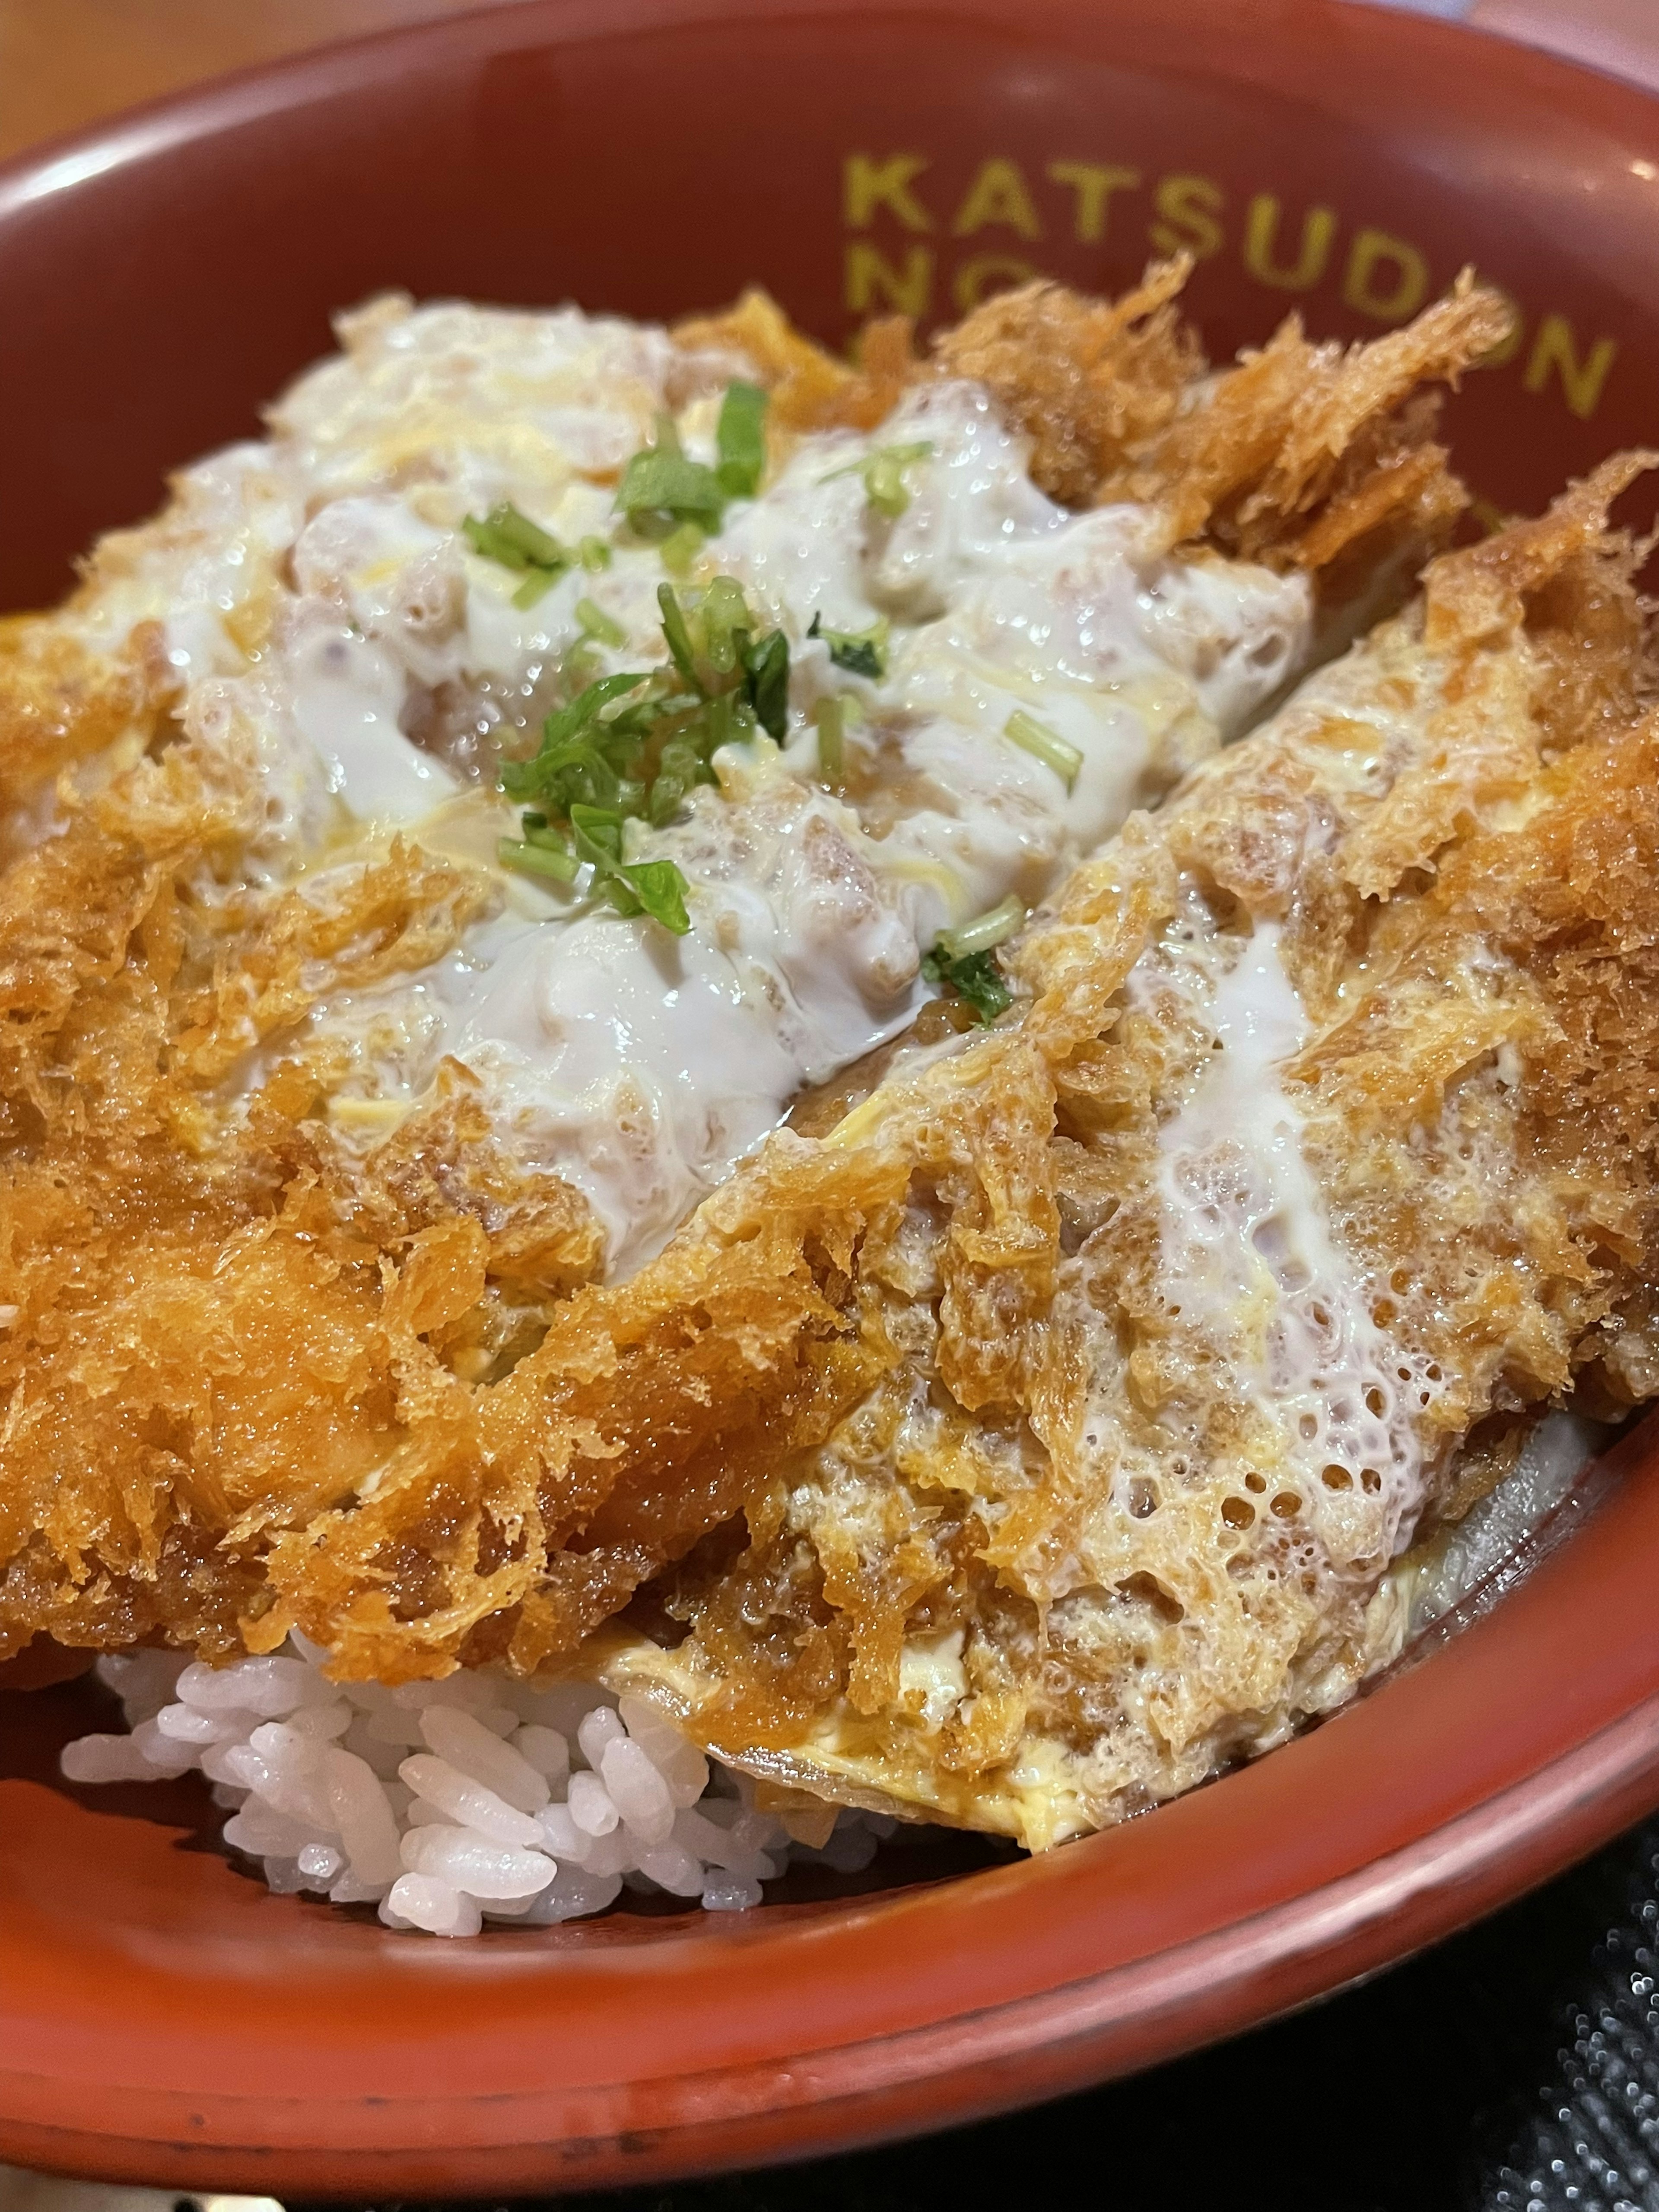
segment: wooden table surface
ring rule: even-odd
[[[218,72],[296,51],[309,45],[464,11],[479,0],[0,0],[0,160],[33,143],[67,132],[106,114]],[[1414,0],[1428,11],[1462,13],[1478,23],[1637,78],[1659,89],[1659,0]]]
[[[212,75],[326,41],[465,11],[478,0],[0,0],[0,160],[33,143],[71,131],[98,118]]]

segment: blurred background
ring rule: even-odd
[[[1659,1821],[1645,1825],[1558,1882],[1429,1954],[1297,2017],[1129,2081],[943,2137],[781,2170],[562,2203],[568,2212],[987,2212],[1030,2201],[1108,2203],[1163,2212],[1212,2212],[1250,2202],[1297,2212],[1659,2212]],[[0,0],[0,160],[209,76],[343,38],[467,11],[477,0]],[[1408,7],[1543,47],[1659,89],[1659,0],[1345,0],[1345,4]],[[83,2188],[0,2167],[0,2212],[283,2212],[269,2201]]]
[[[469,10],[478,0],[0,0],[0,158],[203,77],[323,42]],[[1659,88],[1659,0],[1352,0],[1352,3],[1415,7],[1423,13],[1466,21]]]

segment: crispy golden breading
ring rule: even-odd
[[[1077,507],[1130,497],[1158,507],[1169,546],[1203,536],[1232,553],[1279,565],[1329,571],[1346,551],[1376,564],[1394,540],[1433,544],[1465,503],[1442,450],[1431,441],[1434,409],[1423,386],[1456,377],[1503,340],[1509,310],[1465,274],[1452,294],[1397,333],[1354,349],[1308,343],[1292,315],[1264,347],[1201,387],[1199,349],[1173,308],[1191,264],[1180,259],[1152,268],[1141,287],[1112,305],[1089,301],[1046,282],[993,298],[936,343],[946,372],[981,380],[1033,441],[1032,475],[1052,496]],[[1353,571],[1346,566],[1331,578],[1333,590],[1346,592]]]
[[[762,289],[751,288],[732,309],[716,316],[690,319],[675,326],[674,339],[686,350],[727,351],[747,363],[770,392],[772,421],[797,434],[841,427],[869,429],[881,422],[923,369],[913,353],[913,323],[905,316],[874,319],[862,331],[856,368],[837,359],[793,326],[776,303]]]
[[[1054,499],[1079,507],[1097,502],[1104,486],[1169,427],[1205,366],[1195,334],[1182,322],[1175,305],[1193,264],[1184,257],[1152,267],[1143,284],[1113,303],[1085,299],[1054,283],[1042,282],[992,297],[937,340],[934,352],[945,373],[981,382],[995,395],[1005,416],[1032,439],[1031,472],[1036,481]]]
[[[967,1458],[1017,1403],[1051,1294],[1067,1210],[1097,1201],[1102,1164],[1053,1118],[1112,1025],[1112,994],[1161,910],[1168,855],[1113,903],[1097,870],[1077,896],[1098,908],[1027,944],[1032,1012],[948,1065],[984,1072],[971,1096],[947,1078],[927,1112],[820,1140],[782,1132],[632,1281],[600,1286],[599,1227],[575,1193],[496,1140],[464,1068],[386,1142],[366,1145],[325,1053],[293,1042],[308,1009],[330,994],[424,967],[454,944],[483,896],[473,872],[398,841],[274,884],[256,871],[265,795],[236,728],[180,731],[160,679],[106,671],[71,626],[60,694],[41,685],[56,634],[50,617],[33,628],[0,732],[16,728],[16,789],[93,752],[97,773],[60,788],[58,833],[21,854],[0,880],[5,1208],[0,1218],[0,1379],[5,1479],[0,1495],[0,1650],[40,1633],[108,1648],[158,1635],[214,1653],[273,1647],[295,1626],[332,1647],[343,1671],[396,1680],[495,1659],[528,1672],[564,1661],[666,1566],[692,1556],[681,1604],[732,1547],[741,1512],[757,1544],[748,1562],[708,1583],[707,1616],[769,1559],[781,1638],[816,1674],[732,1674],[759,1740],[848,1694],[879,1707],[912,1605],[938,1603],[933,1552],[905,1535],[870,1586],[844,1545],[821,1589],[797,1583],[775,1509],[778,1480],[908,1370],[915,1326],[943,1331],[934,1357]],[[857,374],[818,355],[751,300],[716,335],[745,347],[802,423],[878,416],[913,368],[905,332],[872,333]],[[1325,430],[1368,442],[1380,481],[1419,437],[1397,364],[1379,375],[1373,350],[1327,362]],[[1549,666],[1565,720],[1595,709],[1622,729],[1620,680],[1633,651],[1617,562],[1607,570],[1601,676],[1564,653]],[[1487,325],[1464,312],[1419,357],[1449,374],[1487,342]],[[934,1186],[944,1291],[911,1222],[917,1178]],[[1183,479],[1146,459],[1140,495],[1172,514]],[[1016,1740],[1012,1702],[981,1709],[985,1742]],[[1295,506],[1297,530],[1329,511],[1328,484]],[[1013,1417],[1038,1489],[1037,1425]],[[1033,321],[1030,350],[1048,344],[1054,301]],[[1139,830],[1105,869],[1154,848]],[[997,329],[1014,345],[1021,310],[1002,307]],[[1209,406],[1248,366],[1204,386]],[[143,557],[135,532],[108,559]]]
[[[14,616],[0,619],[0,823],[39,788],[44,781],[77,763],[129,742],[141,748],[151,740],[178,684],[160,651],[159,624],[143,624],[133,632],[127,649],[112,658],[92,650],[53,616]],[[8,859],[28,825],[15,822],[0,834],[0,863]]]
[[[935,368],[914,356],[909,320],[896,316],[866,325],[854,368],[794,331],[767,294],[754,289],[729,313],[679,325],[675,336],[685,346],[729,349],[748,359],[771,390],[775,419],[794,430],[874,427],[912,380],[938,372],[983,383],[1010,423],[1030,438],[1032,478],[1057,501],[1079,507],[1133,498],[1159,509],[1168,546],[1206,537],[1228,551],[1282,566],[1329,570],[1346,551],[1375,562],[1401,543],[1424,553],[1440,543],[1467,501],[1431,433],[1436,407],[1425,386],[1456,379],[1498,345],[1510,330],[1510,308],[1465,273],[1452,293],[1400,331],[1355,348],[1307,342],[1292,314],[1263,349],[1210,380],[1196,337],[1176,307],[1193,264],[1182,256],[1150,268],[1142,283],[1114,302],[1089,299],[1046,279],[994,296],[934,340]],[[1348,587],[1346,567],[1333,589]]]
[[[367,1213],[378,1193],[348,1173],[321,1127],[301,1131],[281,1112],[290,1073],[279,1067],[247,1127],[231,1132],[216,1092],[226,1073],[330,988],[423,965],[453,942],[483,901],[478,882],[398,842],[379,859],[343,871],[327,902],[295,890],[261,900],[235,882],[235,860],[258,831],[261,795],[246,759],[184,742],[118,775],[56,836],[20,858],[0,882],[0,998],[6,1017],[1,1077],[7,1152],[3,1238],[8,1303],[18,1308],[3,1335],[4,1469],[0,1511],[9,1624],[83,1623],[95,1641],[129,1640],[162,1623],[218,1649],[235,1636],[234,1596],[252,1600],[258,1577],[215,1548],[232,1524],[264,1524],[278,1500],[318,1505],[347,1492],[384,1455],[395,1400],[380,1250],[420,1227],[385,1175],[380,1236],[355,1235],[340,1193]],[[453,1194],[441,1211],[449,1238],[489,1209]],[[342,1424],[322,1377],[362,1393],[355,1425]],[[477,1304],[483,1268],[473,1267],[465,1304]],[[567,1212],[586,1213],[558,1186]]]
[[[1170,544],[1204,533],[1241,556],[1322,568],[1360,538],[1370,537],[1390,508],[1407,514],[1423,501],[1437,515],[1447,499],[1443,453],[1426,443],[1423,386],[1455,379],[1500,343],[1510,327],[1509,310],[1494,295],[1475,286],[1466,271],[1451,294],[1386,337],[1351,348],[1308,343],[1295,316],[1289,317],[1264,347],[1217,380],[1201,404],[1171,416],[1156,435],[1127,449],[1115,467],[1103,471],[1098,498],[1140,497],[1146,484],[1178,488],[1162,509]]]

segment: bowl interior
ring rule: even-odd
[[[1446,409],[1454,451],[1482,501],[1525,509],[1647,426],[1659,349],[1659,121],[1627,89],[1437,25],[1315,0],[921,0],[902,14],[809,0],[534,0],[236,79],[0,174],[1,607],[47,603],[97,534],[153,507],[166,469],[257,427],[258,404],[329,345],[329,313],[382,289],[672,317],[763,283],[811,331],[839,344],[866,314],[901,309],[933,325],[1035,272],[1110,293],[1173,250],[1195,256],[1188,305],[1218,359],[1297,310],[1318,336],[1379,337],[1472,264],[1515,297],[1518,336]],[[801,2145],[811,2106],[820,2140],[981,2108],[1070,2078],[980,2064],[963,2037],[893,2074],[923,2085],[901,2110],[832,2057],[1165,1954],[1352,1875],[1544,1770],[1659,1693],[1659,1637],[1587,1601],[1593,1535],[1609,1569],[1659,1557],[1659,1512],[1620,1501],[1623,1534],[1588,1532],[1457,1647],[1310,1740],[1157,1819],[1169,1856],[1126,1832],[1035,1864],[984,1869],[951,1890],[793,1904],[720,1930],[641,1913],[457,1947],[412,1942],[312,1902],[267,1896],[204,1843],[199,1799],[69,1791],[51,1777],[56,1743],[87,1721],[84,1687],[0,1701],[0,1902],[17,1960],[7,2036],[46,2054],[0,2081],[0,2148],[46,2161],[185,2181],[207,2156],[269,2185],[428,2188],[603,2178]],[[1335,1948],[1298,1983],[1243,1972],[1229,2012],[1180,1976],[1134,2001],[1140,2033],[1076,2069],[1139,2063],[1358,1969]],[[628,2008],[712,1984],[719,1966],[720,2094],[687,2086],[704,2056]],[[1651,1747],[1552,1826],[1511,1882],[1635,1808]],[[520,2039],[507,2074],[562,2096],[532,2119],[486,2115],[494,2042]],[[1373,1962],[1493,1899],[1473,1879],[1365,1954]],[[1442,1782],[1379,1792],[1377,1775],[1431,1737]],[[303,2021],[310,2047],[258,2091],[258,2059]],[[961,1874],[980,1861],[969,1843],[900,1874]],[[447,2102],[462,2038],[467,2100]],[[1503,1685],[1527,1679],[1537,1693],[1511,1712]],[[819,2066],[789,2071],[804,2038]]]

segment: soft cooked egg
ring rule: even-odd
[[[905,1028],[926,993],[920,958],[939,933],[1013,896],[1030,905],[1193,755],[1235,733],[1308,650],[1309,584],[1249,563],[1152,555],[1138,508],[1068,514],[1031,483],[1024,446],[972,384],[923,386],[873,431],[802,437],[753,498],[734,500],[679,580],[688,592],[730,575],[792,648],[789,720],[781,750],[763,735],[716,758],[720,778],[660,827],[629,824],[629,860],[672,859],[688,885],[690,932],[681,939],[571,891],[501,874],[492,849],[517,818],[491,792],[494,738],[518,740],[573,690],[572,653],[588,676],[663,665],[664,550],[617,527],[611,483],[666,410],[699,449],[731,364],[677,351],[663,333],[602,318],[382,305],[347,323],[347,352],[310,373],[272,413],[270,441],[208,460],[183,479],[179,526],[87,615],[105,627],[159,615],[187,685],[183,714],[210,710],[252,730],[271,767],[274,819],[294,871],[401,832],[498,875],[495,909],[431,975],[400,978],[373,998],[321,1006],[299,1046],[346,1073],[347,1121],[367,1140],[428,1091],[447,1054],[479,1077],[497,1126],[584,1194],[603,1220],[612,1274],[635,1267],[783,1114],[791,1100]],[[518,574],[470,547],[460,525],[506,501],[563,542],[603,541],[602,562],[573,565],[523,606]],[[860,773],[836,791],[820,777],[812,705],[843,701]],[[837,667],[815,628],[884,635],[878,675]],[[1036,714],[1078,764],[1069,778],[1006,735],[1018,713]],[[897,516],[871,504],[864,472],[881,451],[905,453]],[[255,648],[239,644],[238,611],[253,593],[270,602]],[[373,1054],[366,1040],[391,1026],[404,1048]]]

